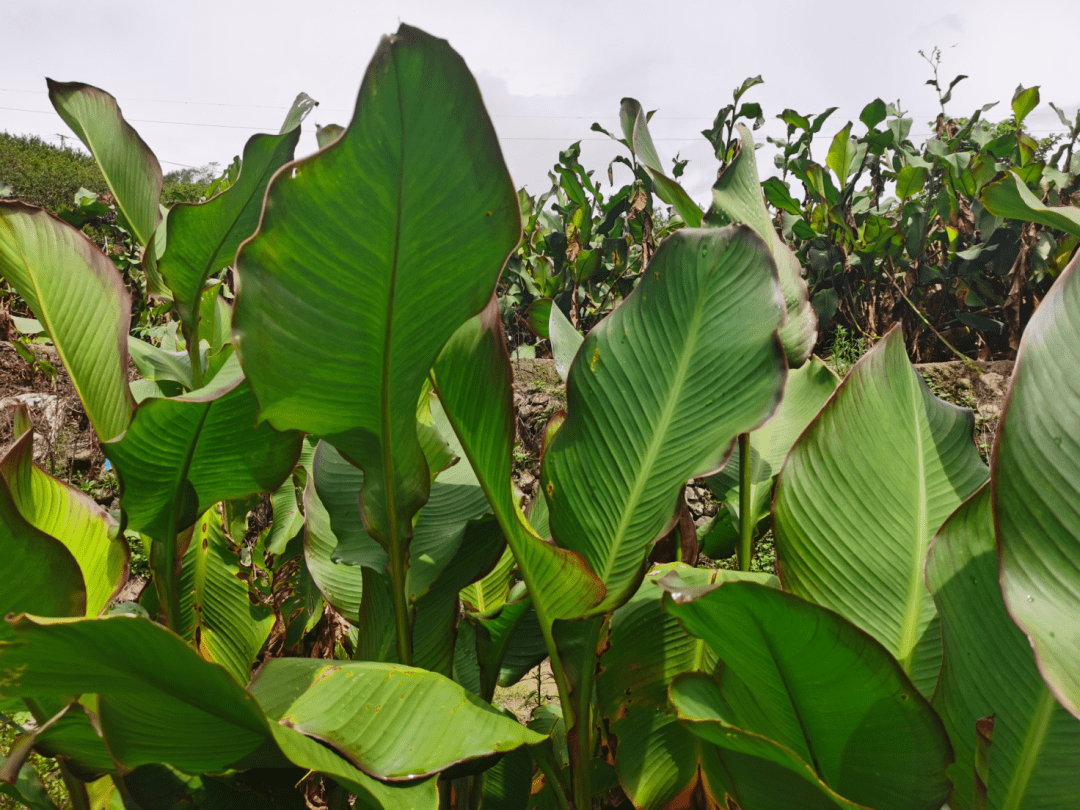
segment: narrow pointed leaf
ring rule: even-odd
[[[845,185],[849,176],[854,168],[852,164],[856,157],[857,151],[857,145],[850,136],[852,125],[850,121],[835,136],[830,146],[826,161],[828,166],[837,176],[841,188]]]
[[[993,456],[993,506],[1001,564],[1002,589],[1010,614],[1031,641],[1041,674],[1061,704],[1080,719],[1080,624],[1076,621],[1080,604],[1080,382],[1072,371],[1080,360],[1080,258],[1074,258],[1057,280],[1024,330]]]
[[[102,90],[79,82],[62,83],[47,79],[50,99],[56,111],[94,156],[109,188],[136,238],[143,245],[148,245],[160,218],[159,203],[163,181],[162,170],[156,157],[138,134],[124,119],[114,97]]]
[[[551,533],[559,545],[580,553],[608,588],[605,600],[594,612],[608,612],[627,600],[640,583],[649,549],[674,521],[677,496],[687,480],[713,471],[723,465],[737,436],[762,424],[778,405],[787,373],[776,331],[784,316],[775,269],[766,244],[745,225],[719,230],[680,230],[661,245],[635,292],[588,334],[567,382],[568,416],[545,451],[541,475],[543,489],[549,503]]]
[[[662,586],[670,591],[663,604],[689,632],[705,640],[725,663],[724,680],[730,673],[736,681],[738,701],[727,698],[735,725],[751,734],[773,741],[803,762],[828,788],[851,802],[883,810],[938,810],[948,795],[949,783],[944,772],[953,756],[943,724],[887,651],[874,639],[834,613],[795,596],[751,582],[725,583],[703,594],[669,578]],[[762,752],[742,751],[760,757]]]
[[[432,774],[456,764],[542,741],[543,737],[524,728],[445,677],[412,667],[364,662],[329,663],[316,660],[292,658],[271,660],[253,680],[250,688],[266,712],[276,722],[330,744],[367,773],[380,779],[409,781]],[[385,745],[386,736],[409,744]]]
[[[641,162],[652,181],[657,194],[665,202],[674,207],[687,226],[693,228],[701,227],[702,213],[700,208],[689,196],[680,184],[666,175],[648,129],[647,119],[639,102],[632,98],[623,98],[620,107],[620,121],[630,149]]]
[[[274,614],[268,607],[252,604],[247,583],[238,578],[240,568],[238,556],[225,537],[220,509],[219,505],[203,514],[193,528],[188,547],[181,561],[178,582],[180,623],[174,630],[193,645],[203,658],[221,664],[240,683],[245,683],[250,679],[252,665],[274,624]]]
[[[511,368],[503,339],[497,299],[493,297],[483,312],[463,325],[447,343],[433,368],[437,392],[445,412],[481,485],[518,564],[522,576],[535,598],[538,612],[545,622],[584,615],[602,599],[604,588],[579,555],[553,546],[541,539],[522,514],[512,487],[512,453],[515,433]]]
[[[977,724],[981,718],[993,716],[993,736],[989,751],[989,770],[985,780],[985,810],[1049,810],[1066,806],[1080,791],[1080,774],[1074,766],[1080,754],[1080,722],[1057,703],[1039,673],[1030,643],[1008,614],[1001,592],[989,486],[984,486],[949,518],[935,539],[926,566],[926,579],[939,609],[945,653],[941,678],[933,703],[947,727],[957,760],[948,772],[955,786],[948,804],[956,810],[979,807],[973,802],[978,757]]]
[[[732,161],[721,173],[713,187],[713,202],[705,217],[705,225],[720,226],[740,221],[751,227],[768,245],[776,264],[788,319],[779,332],[790,367],[798,367],[810,356],[817,338],[817,317],[809,299],[808,289],[796,256],[777,234],[766,209],[756,163],[753,137],[744,124],[737,124],[740,135],[739,146]]]
[[[1029,190],[1023,181],[1013,172],[1009,173],[984,187],[981,198],[988,211],[995,216],[1038,223],[1080,237],[1080,208],[1072,206],[1047,206]]]
[[[930,541],[946,518],[988,478],[973,440],[974,418],[972,412],[935,398],[909,362],[899,329],[894,329],[859,361],[792,450],[777,482],[773,516],[780,575],[786,589],[837,612],[881,642],[897,659],[925,697],[932,693],[941,665],[940,629],[933,600],[923,581],[923,568]]]
[[[314,108],[320,103],[302,91],[296,97],[288,112],[278,135],[285,135],[291,132],[298,132],[302,122]]]
[[[203,203],[195,204],[179,203],[170,210],[167,220],[167,245],[157,267],[172,292],[187,335],[196,335],[201,294],[207,278],[234,262],[240,243],[251,236],[258,226],[266,187],[273,173],[292,158],[300,133],[298,126],[280,135],[255,134],[246,144],[240,174],[236,182],[224,192]]]
[[[323,150],[279,173],[270,185],[260,229],[238,254],[240,284],[234,315],[234,335],[263,418],[280,429],[296,429],[326,437],[366,472],[362,509],[369,532],[389,547],[404,544],[412,516],[428,496],[428,467],[417,435],[415,409],[425,378],[443,344],[460,324],[482,309],[521,230],[517,198],[475,82],[461,58],[445,42],[405,25],[381,42],[360,89],[355,115],[346,132]]]
[[[48,332],[100,438],[105,442],[122,433],[127,427],[135,405],[127,386],[127,335],[130,318],[131,299],[114,264],[83,234],[43,210],[15,202],[0,202],[0,275],[13,286]]]

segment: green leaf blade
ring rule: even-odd
[[[944,770],[953,757],[944,727],[926,700],[919,695],[895,661],[879,643],[836,614],[792,595],[751,582],[727,583],[701,593],[669,579],[664,607],[680,620],[687,631],[705,640],[726,664],[721,684],[727,689],[727,671],[733,674],[739,689],[726,699],[740,728],[781,745],[811,767],[823,783],[850,802],[887,810],[937,810],[948,795],[949,783]]]
[[[0,202],[0,275],[16,289],[48,332],[87,411],[88,416],[102,441],[113,439],[127,428],[135,405],[127,384],[127,335],[130,318],[131,299],[114,264],[81,233],[43,210],[16,202]]]
[[[1075,619],[1080,598],[1080,447],[1080,389],[1074,375],[1062,372],[1080,360],[1077,348],[1080,331],[1080,258],[1074,258],[1061,274],[1027,326],[1020,346],[992,460],[993,504],[1002,571],[1002,590],[1011,615],[1032,642],[1042,676],[1063,706],[1080,718],[1080,630]]]
[[[1002,597],[989,486],[984,486],[949,518],[935,539],[927,562],[926,579],[940,611],[945,652],[941,680],[933,701],[948,730],[957,759],[948,772],[955,785],[949,805],[957,810],[975,808],[976,721],[993,716],[989,777],[985,782],[987,809],[1016,808],[1043,810],[1064,806],[1080,792],[1080,775],[1072,765],[1080,754],[1080,722],[1055,701],[1038,670],[1030,643],[1009,615]]]
[[[780,574],[786,589],[838,612],[882,643],[900,662],[924,696],[933,692],[941,660],[940,631],[932,598],[923,581],[923,566],[932,536],[955,508],[986,480],[988,472],[973,442],[974,414],[935,398],[908,362],[901,333],[895,329],[859,361],[792,450],[778,480],[773,513]]]
[[[405,25],[380,45],[360,89],[356,113],[346,132],[323,150],[279,173],[269,188],[260,231],[243,246],[238,257],[240,284],[234,316],[234,335],[263,418],[281,429],[297,429],[324,436],[366,471],[362,509],[371,533],[387,544],[407,535],[408,521],[427,497],[428,467],[416,435],[415,407],[425,378],[443,344],[460,324],[481,310],[493,291],[500,269],[521,235],[517,198],[476,84],[460,56],[445,42]],[[293,370],[301,366],[306,372],[299,381]]]
[[[672,524],[677,493],[687,480],[720,467],[737,435],[761,424],[777,406],[787,372],[776,334],[783,312],[774,266],[765,244],[746,225],[720,230],[681,230],[661,245],[636,291],[589,333],[571,370],[567,387],[569,415],[546,449],[540,479],[550,507],[552,535],[561,546],[580,553],[609,590],[597,612],[609,611],[630,597],[640,581],[650,545]],[[609,414],[622,415],[613,424]]]
[[[48,79],[50,101],[58,113],[94,156],[119,207],[141,245],[148,245],[161,218],[159,207],[163,178],[158,160],[136,131],[125,121],[114,97],[98,88],[78,82],[63,83]]]
[[[270,717],[281,724],[330,743],[370,775],[393,781],[409,781],[439,772],[455,764],[540,742],[543,738],[516,723],[443,676],[415,668],[368,662],[327,663],[316,659],[275,659],[265,666],[251,684],[251,690]]]

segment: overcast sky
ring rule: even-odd
[[[942,50],[941,79],[946,83],[960,73],[971,77],[956,86],[948,112],[960,117],[991,101],[1002,102],[987,118],[1006,118],[1016,85],[1041,85],[1042,103],[1026,123],[1037,136],[1064,129],[1047,102],[1054,101],[1071,119],[1080,103],[1080,76],[1074,39],[1080,30],[1080,0],[1035,0],[1021,5],[1003,0],[910,0],[899,4],[783,0],[761,3],[600,1],[501,2],[317,0],[302,10],[296,2],[217,0],[117,0],[89,5],[83,0],[0,0],[5,25],[0,83],[0,131],[37,134],[59,144],[57,133],[71,135],[49,104],[44,78],[93,84],[116,96],[124,113],[161,160],[164,170],[230,160],[256,131],[276,132],[295,95],[303,90],[321,103],[307,120],[298,156],[315,150],[314,124],[348,123],[362,76],[381,35],[406,22],[450,41],[477,77],[515,182],[535,194],[548,188],[547,174],[562,148],[581,139],[584,165],[606,179],[606,166],[619,147],[588,128],[595,121],[617,133],[620,98],[631,95],[656,114],[650,127],[665,165],[678,153],[691,160],[684,182],[693,196],[704,204],[717,163],[701,133],[744,78],[760,74],[765,80],[742,99],[761,103],[768,122],[754,137],[781,136],[785,126],[775,117],[787,106],[805,114],[839,106],[815,143],[815,156],[822,161],[832,135],[857,115],[874,98],[897,101],[914,116],[913,138],[918,143],[938,109],[935,92],[924,84],[933,73],[918,51]],[[772,165],[761,166],[763,179],[773,173]]]

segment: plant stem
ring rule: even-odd
[[[536,759],[538,765],[545,777],[547,783],[551,785],[559,810],[571,810],[566,793],[565,786],[556,766],[552,763],[549,748],[544,748],[542,753]]]
[[[593,747],[592,696],[596,666],[596,648],[605,622],[593,619],[584,648],[586,652],[577,688],[574,694],[576,720],[575,724],[576,734],[567,741],[570,745],[571,775],[574,805],[579,810],[590,810],[592,803],[591,778],[591,763]]]
[[[406,588],[406,576],[404,556],[400,544],[396,538],[392,538],[390,544],[390,573],[393,596],[397,642],[397,648],[399,663],[406,665],[412,665],[412,630]]]
[[[193,385],[193,391],[201,388],[203,384],[203,372],[197,335],[188,338],[187,345],[189,361],[191,366]]]
[[[738,440],[739,450],[740,474],[739,503],[740,503],[739,526],[740,531],[738,553],[739,566],[741,571],[749,571],[753,550],[753,536],[754,522],[752,514],[751,492],[750,438],[748,432],[740,435]]]

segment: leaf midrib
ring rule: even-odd
[[[626,532],[640,502],[652,470],[660,454],[662,439],[666,438],[688,374],[691,359],[698,343],[705,296],[703,289],[698,297],[693,316],[690,322],[686,340],[669,394],[633,485],[631,489],[610,546],[600,578],[607,585],[615,562],[619,557],[622,546],[626,539]],[[706,278],[706,286],[716,268],[715,261]]]
[[[1001,806],[1003,810],[1022,810],[1024,800],[1041,752],[1048,736],[1049,724],[1057,702],[1047,687],[1043,684],[1017,759],[1017,766],[1009,783],[1006,796]]]
[[[920,596],[922,565],[928,546],[928,523],[925,456],[923,442],[923,428],[919,406],[920,399],[917,381],[913,373],[908,375],[914,426],[917,467],[916,473],[918,492],[916,501],[916,545],[911,560],[911,568],[904,614],[897,652],[901,655],[899,662],[905,673],[912,677],[918,628],[922,610],[922,600]]]

